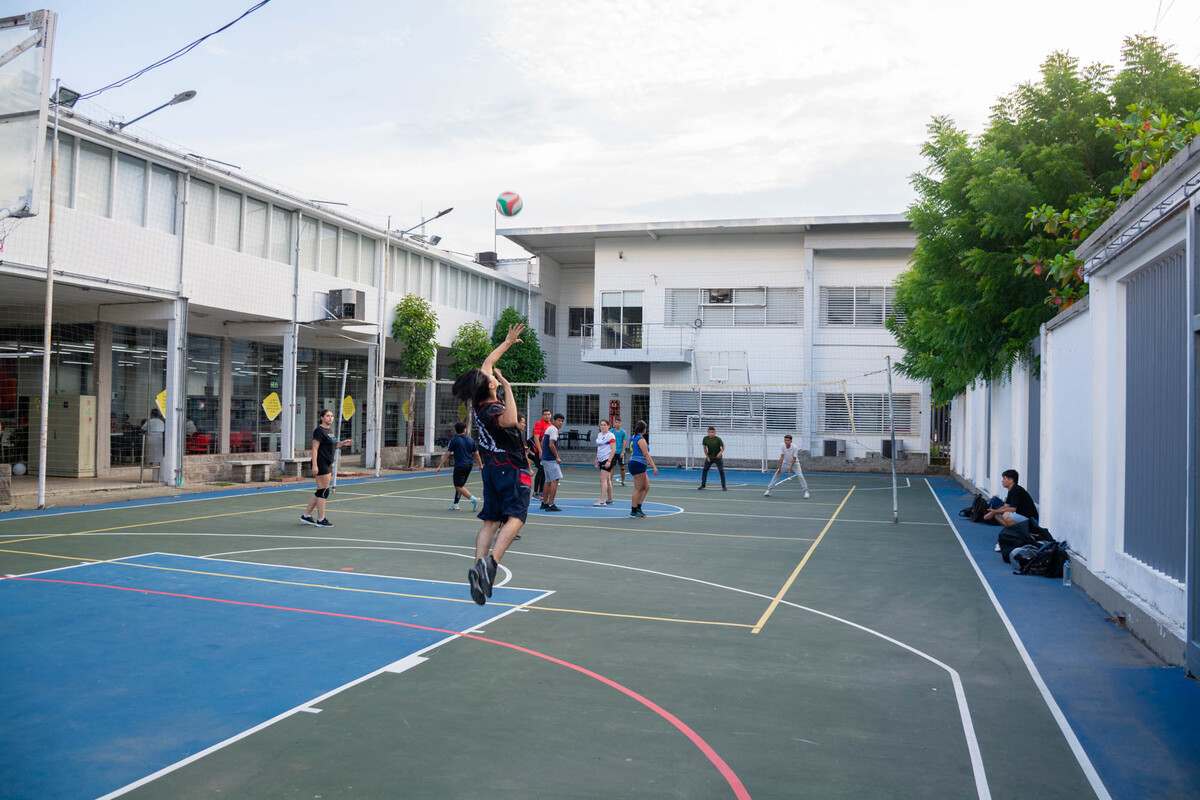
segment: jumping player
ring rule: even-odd
[[[631,501],[631,516],[638,518],[646,518],[641,507],[649,490],[649,479],[646,473],[647,463],[654,473],[658,475],[658,470],[650,453],[648,442],[645,436],[647,429],[647,423],[640,420],[634,424],[633,435],[630,441],[632,453],[629,462],[629,472],[634,481],[634,489]]]
[[[523,435],[518,425],[518,410],[512,387],[495,365],[505,352],[521,341],[520,335],[526,326],[518,324],[509,328],[505,340],[491,352],[479,369],[470,370],[457,379],[453,387],[453,395],[471,407],[482,463],[483,507],[478,516],[482,522],[475,544],[476,562],[467,573],[470,594],[475,603],[483,606],[491,595],[499,562],[526,522],[532,482],[524,447]],[[503,399],[498,394],[498,389],[503,391]]]
[[[793,476],[797,477],[803,490],[803,499],[810,499],[809,488],[799,463],[799,449],[793,443],[793,436],[785,435],[781,452],[779,458],[779,463],[767,489],[764,493],[764,497],[770,497],[771,491],[777,484]],[[787,477],[781,478],[785,473]]]
[[[329,495],[336,449],[348,446],[352,443],[351,439],[337,441],[332,431],[334,412],[328,409],[322,409],[319,419],[319,424],[312,433],[311,452],[312,471],[315,478],[317,488],[305,511],[300,517],[301,523],[323,527],[333,527],[326,517],[325,508]],[[315,509],[317,516],[313,516]]]
[[[454,490],[451,504],[447,510],[454,511],[460,510],[459,501],[464,498],[471,502],[472,512],[477,510],[478,499],[472,495],[466,484],[471,472],[473,464],[483,469],[476,444],[469,436],[465,435],[466,425],[462,422],[456,422],[454,426],[455,435],[450,441],[437,469],[443,469],[452,455],[454,462],[452,478]]]

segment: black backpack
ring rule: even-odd
[[[1002,559],[1005,563],[1010,563],[1010,555],[1015,549],[1030,545],[1035,545],[1039,542],[1037,538],[1030,530],[1028,524],[1024,523],[1006,528],[999,532],[997,539]]]
[[[960,517],[968,518],[977,523],[985,522],[984,516],[989,509],[988,502],[981,492],[975,496],[971,506],[963,509],[959,513]]]
[[[1014,549],[1010,555],[1015,574],[1028,575],[1038,575],[1053,578],[1061,578],[1063,574],[1063,564],[1068,559],[1067,542],[1050,541],[1027,545]]]

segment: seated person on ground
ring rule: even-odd
[[[1032,520],[1036,524],[1039,514],[1033,499],[1026,489],[1019,485],[1019,473],[1012,468],[1002,472],[1002,483],[1008,491],[1004,502],[997,497],[992,497],[989,503],[989,511],[984,514],[984,520],[995,520],[1006,527],[1012,527],[1021,523]]]

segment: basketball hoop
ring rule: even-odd
[[[0,218],[0,255],[4,254],[6,245],[6,241],[8,237],[21,221],[20,217],[7,216]]]

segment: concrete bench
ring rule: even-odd
[[[301,477],[307,472],[311,471],[311,458],[283,458],[279,460],[282,465],[282,471],[285,476]]]
[[[226,463],[230,466],[235,480],[241,469],[241,482],[249,482],[253,480],[268,481],[271,476],[271,467],[277,462],[264,460],[256,461],[230,461]]]

